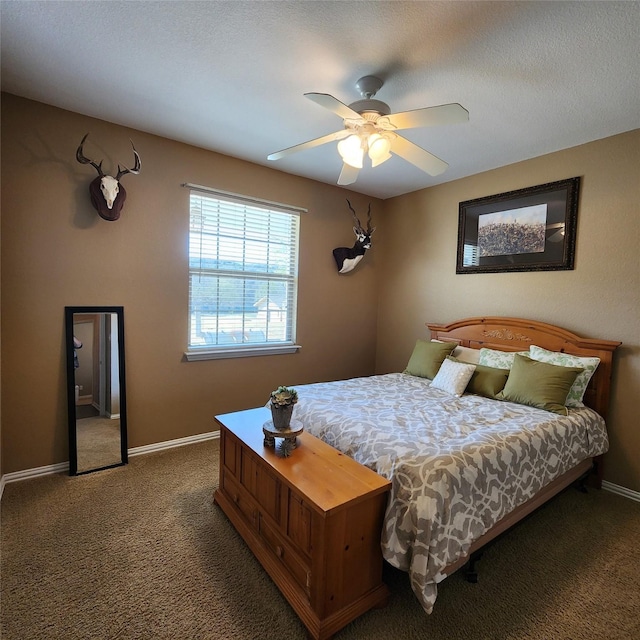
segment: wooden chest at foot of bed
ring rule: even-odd
[[[389,591],[382,581],[382,559],[380,537],[390,482],[307,433],[298,436],[298,444],[289,457],[284,457],[275,449],[264,446],[262,426],[269,418],[269,410],[260,408],[217,416],[221,431],[220,458],[220,482],[214,498],[308,629],[309,635],[316,640],[326,640],[354,619],[373,607],[385,606]]]

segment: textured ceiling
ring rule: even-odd
[[[354,83],[363,75],[377,74],[385,83],[376,96],[398,112],[457,101],[471,113],[469,123],[403,131],[403,135],[449,163],[449,169],[434,179],[396,156],[377,168],[365,166],[351,189],[383,199],[640,127],[640,2],[485,2],[161,1],[1,1],[1,78],[3,91],[335,185],[342,166],[334,142],[272,163],[267,154],[342,129],[342,119],[302,96],[307,92],[329,93],[348,104],[360,98]]]

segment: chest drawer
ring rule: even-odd
[[[306,561],[291,548],[283,539],[282,533],[272,528],[264,518],[259,517],[259,524],[260,536],[266,545],[285,567],[289,573],[304,590],[308,596],[310,591],[311,575],[309,566]]]

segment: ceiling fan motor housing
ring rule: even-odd
[[[382,116],[391,114],[390,106],[379,100],[372,99],[383,85],[383,81],[379,78],[375,76],[370,75],[360,78],[356,83],[356,87],[360,93],[363,99],[350,104],[349,108],[358,113],[369,120],[374,120],[374,118],[367,118],[365,114],[368,112]]]
[[[364,100],[357,101],[348,105],[352,110],[364,116],[365,113],[372,112],[382,116],[385,115],[389,115],[391,112],[389,105],[381,101],[373,99],[362,99]]]

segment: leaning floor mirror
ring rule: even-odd
[[[123,465],[128,462],[127,439],[124,331],[124,316],[123,307],[65,307],[66,356],[67,362],[67,391],[69,434],[69,475],[77,475]]]

